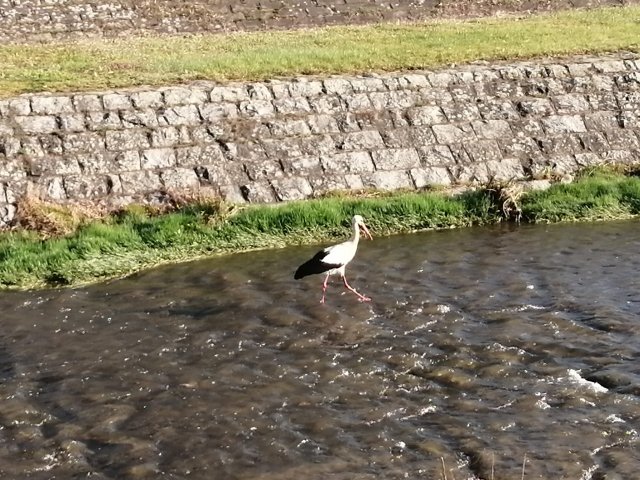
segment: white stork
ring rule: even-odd
[[[311,259],[300,266],[295,273],[294,278],[297,280],[309,275],[327,273],[323,285],[323,294],[320,304],[324,303],[325,297],[325,292],[328,280],[331,275],[339,273],[341,276],[345,287],[357,295],[361,301],[367,302],[371,299],[359,293],[347,283],[345,276],[345,267],[354,257],[356,253],[359,240],[360,233],[359,229],[362,229],[366,237],[372,239],[371,234],[363,222],[363,218],[359,215],[354,215],[351,221],[353,232],[351,239],[339,244],[324,249],[320,251]]]

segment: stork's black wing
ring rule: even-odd
[[[331,264],[323,262],[323,260],[330,252],[326,250],[321,250],[311,259],[300,266],[295,273],[294,278],[297,280],[309,275],[318,274],[323,273],[336,268],[340,268],[342,264]]]

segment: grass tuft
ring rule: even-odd
[[[540,57],[639,49],[638,24],[640,20],[640,6],[604,8],[580,11],[569,11],[519,18],[498,18],[467,20],[445,20],[414,24],[361,26],[339,26],[310,30],[224,34],[183,37],[145,37],[114,39],[98,39],[42,45],[0,45],[0,96],[9,96],[27,92],[92,90],[140,85],[164,85],[203,79],[219,81],[242,80],[261,80],[282,76],[342,74],[431,68],[484,60],[510,60]]]
[[[139,206],[130,206],[112,215],[79,221],[70,213],[61,213],[63,226],[52,227],[40,218],[50,219],[51,212],[43,214],[37,207],[35,225],[43,225],[49,232],[45,239],[38,231],[19,230],[0,234],[0,287],[11,288],[76,285],[124,275],[159,264],[193,259],[208,255],[334,240],[348,235],[350,216],[361,214],[375,236],[431,229],[493,224],[515,217],[513,213],[517,207],[523,221],[535,223],[629,218],[640,214],[640,178],[610,168],[586,171],[572,184],[556,184],[547,190],[514,195],[513,185],[495,185],[454,196],[436,192],[404,192],[388,193],[362,192],[354,197],[343,194],[319,199],[272,206],[239,207],[208,199],[178,206],[168,213]]]
[[[605,171],[600,170],[581,175],[576,183],[566,184],[557,184],[545,191],[532,192],[523,197],[521,206],[523,220],[536,223],[586,220],[590,221],[629,218],[634,217],[640,213],[640,179],[635,176],[626,176],[613,170]]]

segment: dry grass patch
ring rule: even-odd
[[[113,212],[102,206],[91,204],[67,206],[44,201],[34,197],[25,197],[18,202],[16,217],[16,228],[36,233],[43,238],[60,237],[70,235],[79,229],[82,225],[103,219]]]
[[[519,204],[521,198],[525,193],[522,183],[518,183],[513,181],[503,182],[492,181],[483,188],[492,198],[498,212],[503,216],[505,220],[514,220],[519,223],[522,216],[522,210]]]

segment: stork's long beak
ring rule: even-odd
[[[372,240],[372,237],[368,229],[367,228],[364,224],[359,224],[360,227],[363,231],[366,237]]]

